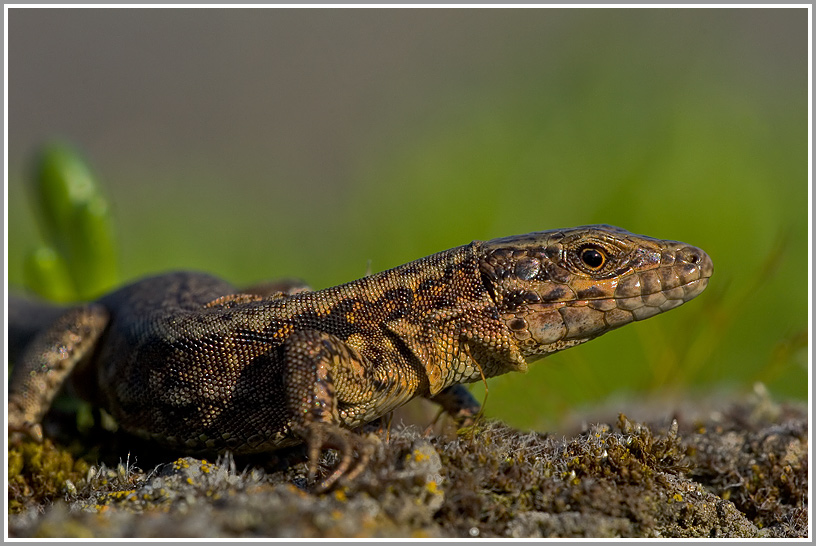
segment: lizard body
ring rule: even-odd
[[[349,429],[371,421],[420,395],[437,400],[451,413],[474,411],[457,386],[511,371],[525,371],[528,362],[584,342],[620,326],[678,306],[703,291],[714,268],[705,252],[682,243],[638,236],[610,226],[587,226],[471,243],[335,287],[313,292],[295,287],[274,294],[263,288],[242,293],[221,279],[198,273],[170,273],[136,282],[90,303],[67,311],[31,340],[14,368],[9,387],[9,431],[41,438],[40,423],[59,387],[71,376],[78,392],[110,412],[125,430],[180,449],[258,453],[306,441],[313,470],[322,447],[341,449],[341,463],[323,486],[361,471],[370,446]]]

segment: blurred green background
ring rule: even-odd
[[[10,9],[8,17],[8,276],[11,287],[22,285],[24,255],[41,240],[25,190],[33,154],[44,141],[62,137],[81,149],[110,199],[120,246],[122,280],[179,268],[211,271],[240,284],[282,276],[302,277],[319,289],[383,269],[473,240],[590,223],[608,223],[651,236],[681,240],[702,247],[713,257],[716,272],[706,293],[680,309],[628,327],[535,364],[527,375],[513,374],[491,380],[486,413],[528,428],[556,427],[573,412],[597,404],[673,396],[689,399],[713,392],[744,392],[761,380],[778,398],[808,397],[808,14],[805,9],[233,10],[95,10]]]

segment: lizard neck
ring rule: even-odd
[[[385,284],[396,281],[410,289],[411,310],[385,322],[386,327],[399,338],[416,358],[428,380],[429,392],[433,395],[454,384],[476,381],[513,370],[526,371],[526,365],[510,332],[500,318],[490,293],[482,281],[479,269],[481,241],[439,253],[384,273],[388,280]],[[383,279],[371,278],[377,286],[383,284]]]

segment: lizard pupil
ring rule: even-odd
[[[606,263],[606,257],[600,250],[593,248],[585,248],[580,253],[581,260],[585,265],[591,269],[596,270],[600,269]]]

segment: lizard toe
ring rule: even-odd
[[[348,482],[354,480],[366,467],[374,451],[374,444],[367,439],[349,430],[332,423],[316,422],[306,426],[306,435],[307,449],[309,460],[309,479],[313,480],[316,476],[320,454],[323,449],[336,449],[339,453],[339,461],[336,467],[317,485],[317,491],[322,492],[330,489],[339,482]]]
[[[43,443],[43,432],[40,424],[29,421],[15,423],[11,423],[11,417],[8,426],[9,442],[12,444],[18,444],[26,440],[30,440],[39,443]]]

